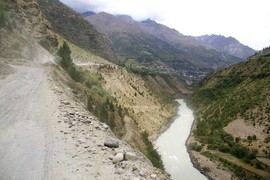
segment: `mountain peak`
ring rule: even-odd
[[[149,17],[147,20],[141,21],[141,23],[150,24],[157,24],[157,22],[153,20],[152,21]]]
[[[82,13],[81,14],[85,17],[91,16],[97,14],[95,12],[91,11],[87,11]]]
[[[126,22],[132,23],[136,21],[130,16],[128,15],[117,15],[119,16],[115,16],[118,17],[120,19],[125,21]]]

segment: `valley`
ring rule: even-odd
[[[0,158],[0,179],[157,179],[163,180],[179,178],[178,174],[168,174],[164,160],[167,152],[161,153],[154,145],[154,141],[166,134],[166,130],[175,133],[174,137],[169,137],[164,143],[172,143],[172,149],[178,152],[187,150],[186,159],[191,172],[200,173],[193,176],[204,178],[203,174],[210,179],[270,179],[269,162],[269,117],[269,93],[270,51],[268,47],[258,52],[242,44],[234,38],[220,35],[188,36],[150,19],[138,21],[127,15],[115,15],[104,12],[87,12],[80,14],[58,0],[0,0]],[[172,124],[178,111],[181,124],[181,128]],[[186,123],[190,126],[180,131],[186,134],[176,134]],[[181,148],[177,143],[179,139],[183,139]],[[174,99],[184,99],[180,105]],[[193,113],[195,120],[190,118]],[[189,129],[193,121],[191,132]]]

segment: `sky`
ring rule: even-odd
[[[59,0],[72,7],[79,12],[92,11],[97,12],[105,12],[116,15],[129,15],[134,19],[138,21],[145,20],[149,18],[176,30],[185,35],[199,36],[209,34],[223,35],[227,37],[232,36],[244,44],[247,45],[256,50],[260,50],[265,47],[269,47],[270,43],[270,0]]]

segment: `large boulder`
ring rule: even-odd
[[[113,163],[115,164],[124,160],[124,155],[122,153],[118,153],[113,159]]]
[[[126,152],[125,155],[125,160],[130,160],[128,161],[132,160],[130,161],[135,160],[136,160],[137,157],[135,156],[137,155],[131,152]]]
[[[104,143],[105,146],[112,148],[118,148],[119,146],[119,141],[113,138],[108,138],[110,139],[107,139]]]

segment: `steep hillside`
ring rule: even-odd
[[[16,59],[21,58],[29,60],[37,60],[37,57],[47,56],[47,57],[51,56],[36,42],[41,42],[39,43],[45,42],[51,47],[59,45],[57,39],[51,29],[50,23],[45,19],[38,6],[35,1],[21,1],[15,2],[10,0],[6,1],[2,0],[0,2],[0,41],[1,47],[0,56],[2,57]]]
[[[240,58],[245,60],[246,59],[255,53],[256,51],[251,48],[240,43],[239,41],[232,37],[225,37],[221,35],[206,35],[202,36],[196,37],[196,39],[209,45],[213,47],[222,52],[224,52]]]
[[[113,49],[111,41],[106,37],[106,35],[99,32],[88,22],[84,20],[82,16],[78,14],[70,8],[65,5],[58,0],[37,0],[38,3],[42,11],[46,16],[46,17],[51,24],[54,30],[55,31],[60,34],[66,39],[84,49],[88,50],[101,56],[109,60],[116,60],[117,57]]]
[[[126,59],[135,59],[141,63],[145,61],[151,64],[151,61],[166,69],[169,67],[177,71],[197,68],[197,72],[199,68],[213,68],[235,63],[240,61],[239,59],[230,55],[206,47],[202,42],[198,41],[192,37],[185,36],[174,30],[150,20],[139,22],[135,21],[130,17],[125,15],[115,16],[105,13],[100,13],[86,17],[87,21],[88,20],[110,37],[117,49]]]
[[[198,142],[204,144],[202,153],[208,157],[223,162],[231,171],[234,165],[240,167],[241,173],[234,171],[237,176],[246,177],[251,176],[249,171],[266,179],[270,177],[269,164],[269,157],[270,153],[269,148],[270,112],[270,48],[267,48],[253,56],[246,62],[240,63],[220,71],[214,74],[203,83],[203,86],[196,90],[190,99],[191,104],[193,107],[197,118],[195,127],[193,131],[194,135]],[[227,154],[230,154],[239,160],[232,161]],[[248,168],[252,164],[254,168]],[[229,162],[232,164],[227,164]]]
[[[98,74],[100,80],[102,78],[101,85],[115,100],[119,106],[126,110],[127,115],[131,117],[133,122],[131,122],[137,124],[140,131],[146,130],[150,136],[154,136],[167,124],[168,124],[172,117],[175,112],[175,104],[172,98],[160,92],[149,85],[141,76],[142,75],[137,75],[128,71],[124,68],[114,65],[100,65],[96,64],[96,65],[81,66],[91,72],[91,74]],[[130,122],[126,122],[125,126],[129,125]]]
[[[16,69],[25,69],[18,76],[27,82],[31,80],[43,88],[42,81],[48,77],[44,70],[52,70],[52,75],[59,85],[64,87],[61,91],[58,86],[53,90],[64,98],[68,93],[74,101],[65,101],[61,98],[56,106],[47,105],[45,107],[53,110],[56,119],[52,119],[55,129],[53,136],[48,135],[48,143],[52,138],[57,145],[50,149],[52,144],[47,144],[47,139],[39,152],[50,152],[58,159],[53,161],[52,165],[58,168],[46,169],[49,175],[57,177],[54,173],[70,178],[79,177],[72,166],[66,166],[69,170],[62,174],[63,164],[72,162],[79,169],[87,159],[95,157],[99,161],[92,161],[91,168],[91,175],[81,172],[86,176],[93,177],[92,172],[97,174],[101,172],[114,174],[112,177],[127,174],[122,171],[115,176],[114,171],[119,170],[108,157],[111,149],[102,145],[106,137],[115,135],[132,145],[134,149],[143,152],[156,167],[163,169],[160,157],[149,140],[154,137],[167,125],[174,115],[176,105],[169,93],[164,94],[181,87],[177,85],[167,91],[168,86],[166,82],[158,84],[164,86],[159,89],[155,89],[139,74],[135,74],[123,67],[119,67],[86,49],[82,49],[74,43],[68,42],[62,35],[57,33],[43,14],[35,0],[24,0],[20,1],[0,1],[0,34],[1,40],[0,53],[1,79],[6,78],[9,74],[16,73]],[[74,116],[82,116],[82,110],[77,109],[78,104],[83,105],[84,111],[88,110],[95,120],[84,122]],[[38,70],[44,75],[39,78],[40,82],[36,82],[27,71],[31,71],[33,66],[38,66]],[[126,167],[125,171],[132,176],[143,176],[150,179],[150,172],[139,175],[137,170],[132,170],[132,166]],[[151,163],[142,154],[136,163],[141,164],[145,163],[149,165],[152,173],[155,169],[150,165]],[[32,91],[31,85],[24,84],[25,89],[29,89],[34,93],[43,94],[38,91]],[[7,65],[13,63],[31,67],[15,67]],[[24,157],[22,154],[21,158],[13,157],[15,164],[17,159],[20,164]],[[99,171],[102,164],[111,171]],[[38,120],[39,112],[32,116],[33,121]],[[45,57],[39,51],[48,53],[52,59]],[[22,93],[17,84],[15,93]],[[42,96],[35,95],[48,100],[47,93]],[[53,65],[45,64],[49,60],[53,61]],[[21,94],[19,100],[24,100],[24,93]],[[167,177],[162,171],[160,177]],[[48,51],[58,55],[51,56]],[[63,63],[64,59],[68,59],[68,63]],[[34,108],[26,106],[31,111]],[[34,136],[28,136],[31,141]],[[41,163],[41,167],[48,165]],[[94,153],[101,150],[103,153]],[[62,111],[56,116],[58,110]],[[33,99],[29,93],[29,99]],[[43,162],[43,156],[39,159]],[[29,165],[33,159],[29,159]],[[64,146],[58,145],[63,142]],[[107,174],[100,176],[104,178]],[[47,52],[42,46],[48,49]],[[110,133],[112,129],[114,135]],[[18,163],[16,167],[21,167]],[[57,169],[55,173],[52,169]],[[23,102],[19,104],[24,106]],[[59,127],[65,129],[57,129]]]

